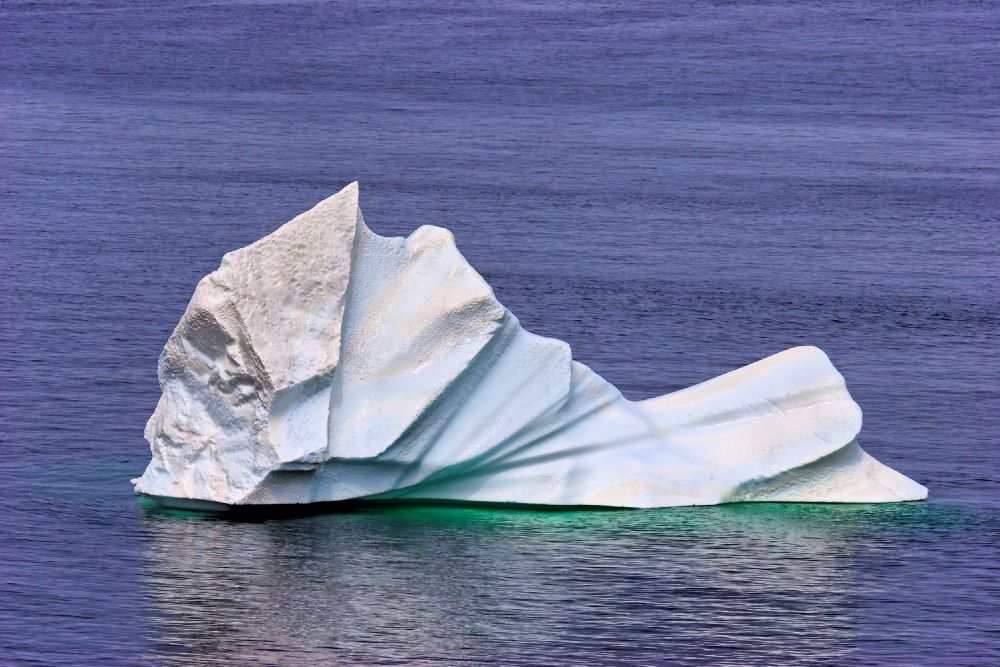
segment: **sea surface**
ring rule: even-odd
[[[162,665],[505,664],[1000,665],[1000,4],[994,2],[526,2],[414,3],[0,1],[0,665]],[[413,505],[247,522],[156,510],[133,495],[130,483],[149,461],[142,429],[158,398],[156,358],[198,282],[225,254],[262,236],[353,180],[360,180],[365,218],[382,235],[407,233],[426,223],[449,227],[462,251],[530,331],[567,339],[577,357],[637,399],[677,390],[797,344],[815,344],[827,351],[866,414],[860,441],[878,459],[930,487],[928,502],[896,505],[736,505],[644,511],[556,512]]]

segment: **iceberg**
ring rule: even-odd
[[[459,252],[449,230],[425,225],[405,238],[384,238],[368,230],[359,207],[359,188],[355,182],[257,242],[225,255],[218,270],[201,280],[159,359],[158,372],[162,395],[144,431],[153,457],[134,489],[166,506],[212,509],[341,501],[448,501],[641,508],[751,501],[887,502],[925,499],[928,489],[873,459],[857,442],[863,414],[825,353],[814,347],[796,347],[682,391],[634,403],[588,367],[574,360],[566,343],[528,333]]]

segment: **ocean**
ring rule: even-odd
[[[15,665],[152,665],[727,664],[974,665],[1000,662],[1000,108],[1000,6],[995,2],[521,2],[499,3],[155,2],[3,0],[0,4],[0,663]],[[876,458],[930,488],[928,502],[892,505],[732,505],[640,511],[537,512],[508,508],[405,506],[247,521],[157,510],[133,495],[130,483],[150,459],[142,429],[158,398],[156,358],[201,277],[216,268],[223,254],[255,240],[355,179],[368,226],[382,235],[406,235],[424,223],[449,227],[462,251],[529,331],[567,340],[576,356],[636,400],[677,390],[792,346],[814,344],[828,352],[865,414],[860,443]]]

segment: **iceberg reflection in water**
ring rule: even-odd
[[[881,595],[882,583],[853,566],[860,559],[878,558],[893,542],[880,542],[876,533],[899,531],[903,522],[915,526],[928,516],[927,506],[838,506],[761,504],[647,511],[549,512],[422,506],[403,506],[275,520],[236,522],[152,511],[147,574],[159,631],[156,653],[166,664],[272,664],[420,662],[459,656],[464,660],[591,664],[615,661],[614,646],[627,641],[630,661],[682,658],[707,661],[740,655],[748,662],[770,663],[802,658],[821,661],[848,654],[876,632],[864,618],[866,606]]]

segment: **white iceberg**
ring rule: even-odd
[[[680,392],[633,403],[585,365],[573,360],[568,344],[528,333],[460,254],[449,231],[425,225],[406,238],[383,238],[370,231],[362,219],[356,182],[248,247],[226,254],[219,269],[202,280],[158,361],[162,396],[145,429],[153,457],[134,489],[167,505],[201,507],[296,504],[348,500],[438,500],[566,506],[579,505],[644,508],[749,501],[887,502],[924,499],[926,488],[874,460],[856,442],[863,415],[823,351],[812,347],[794,348]]]

